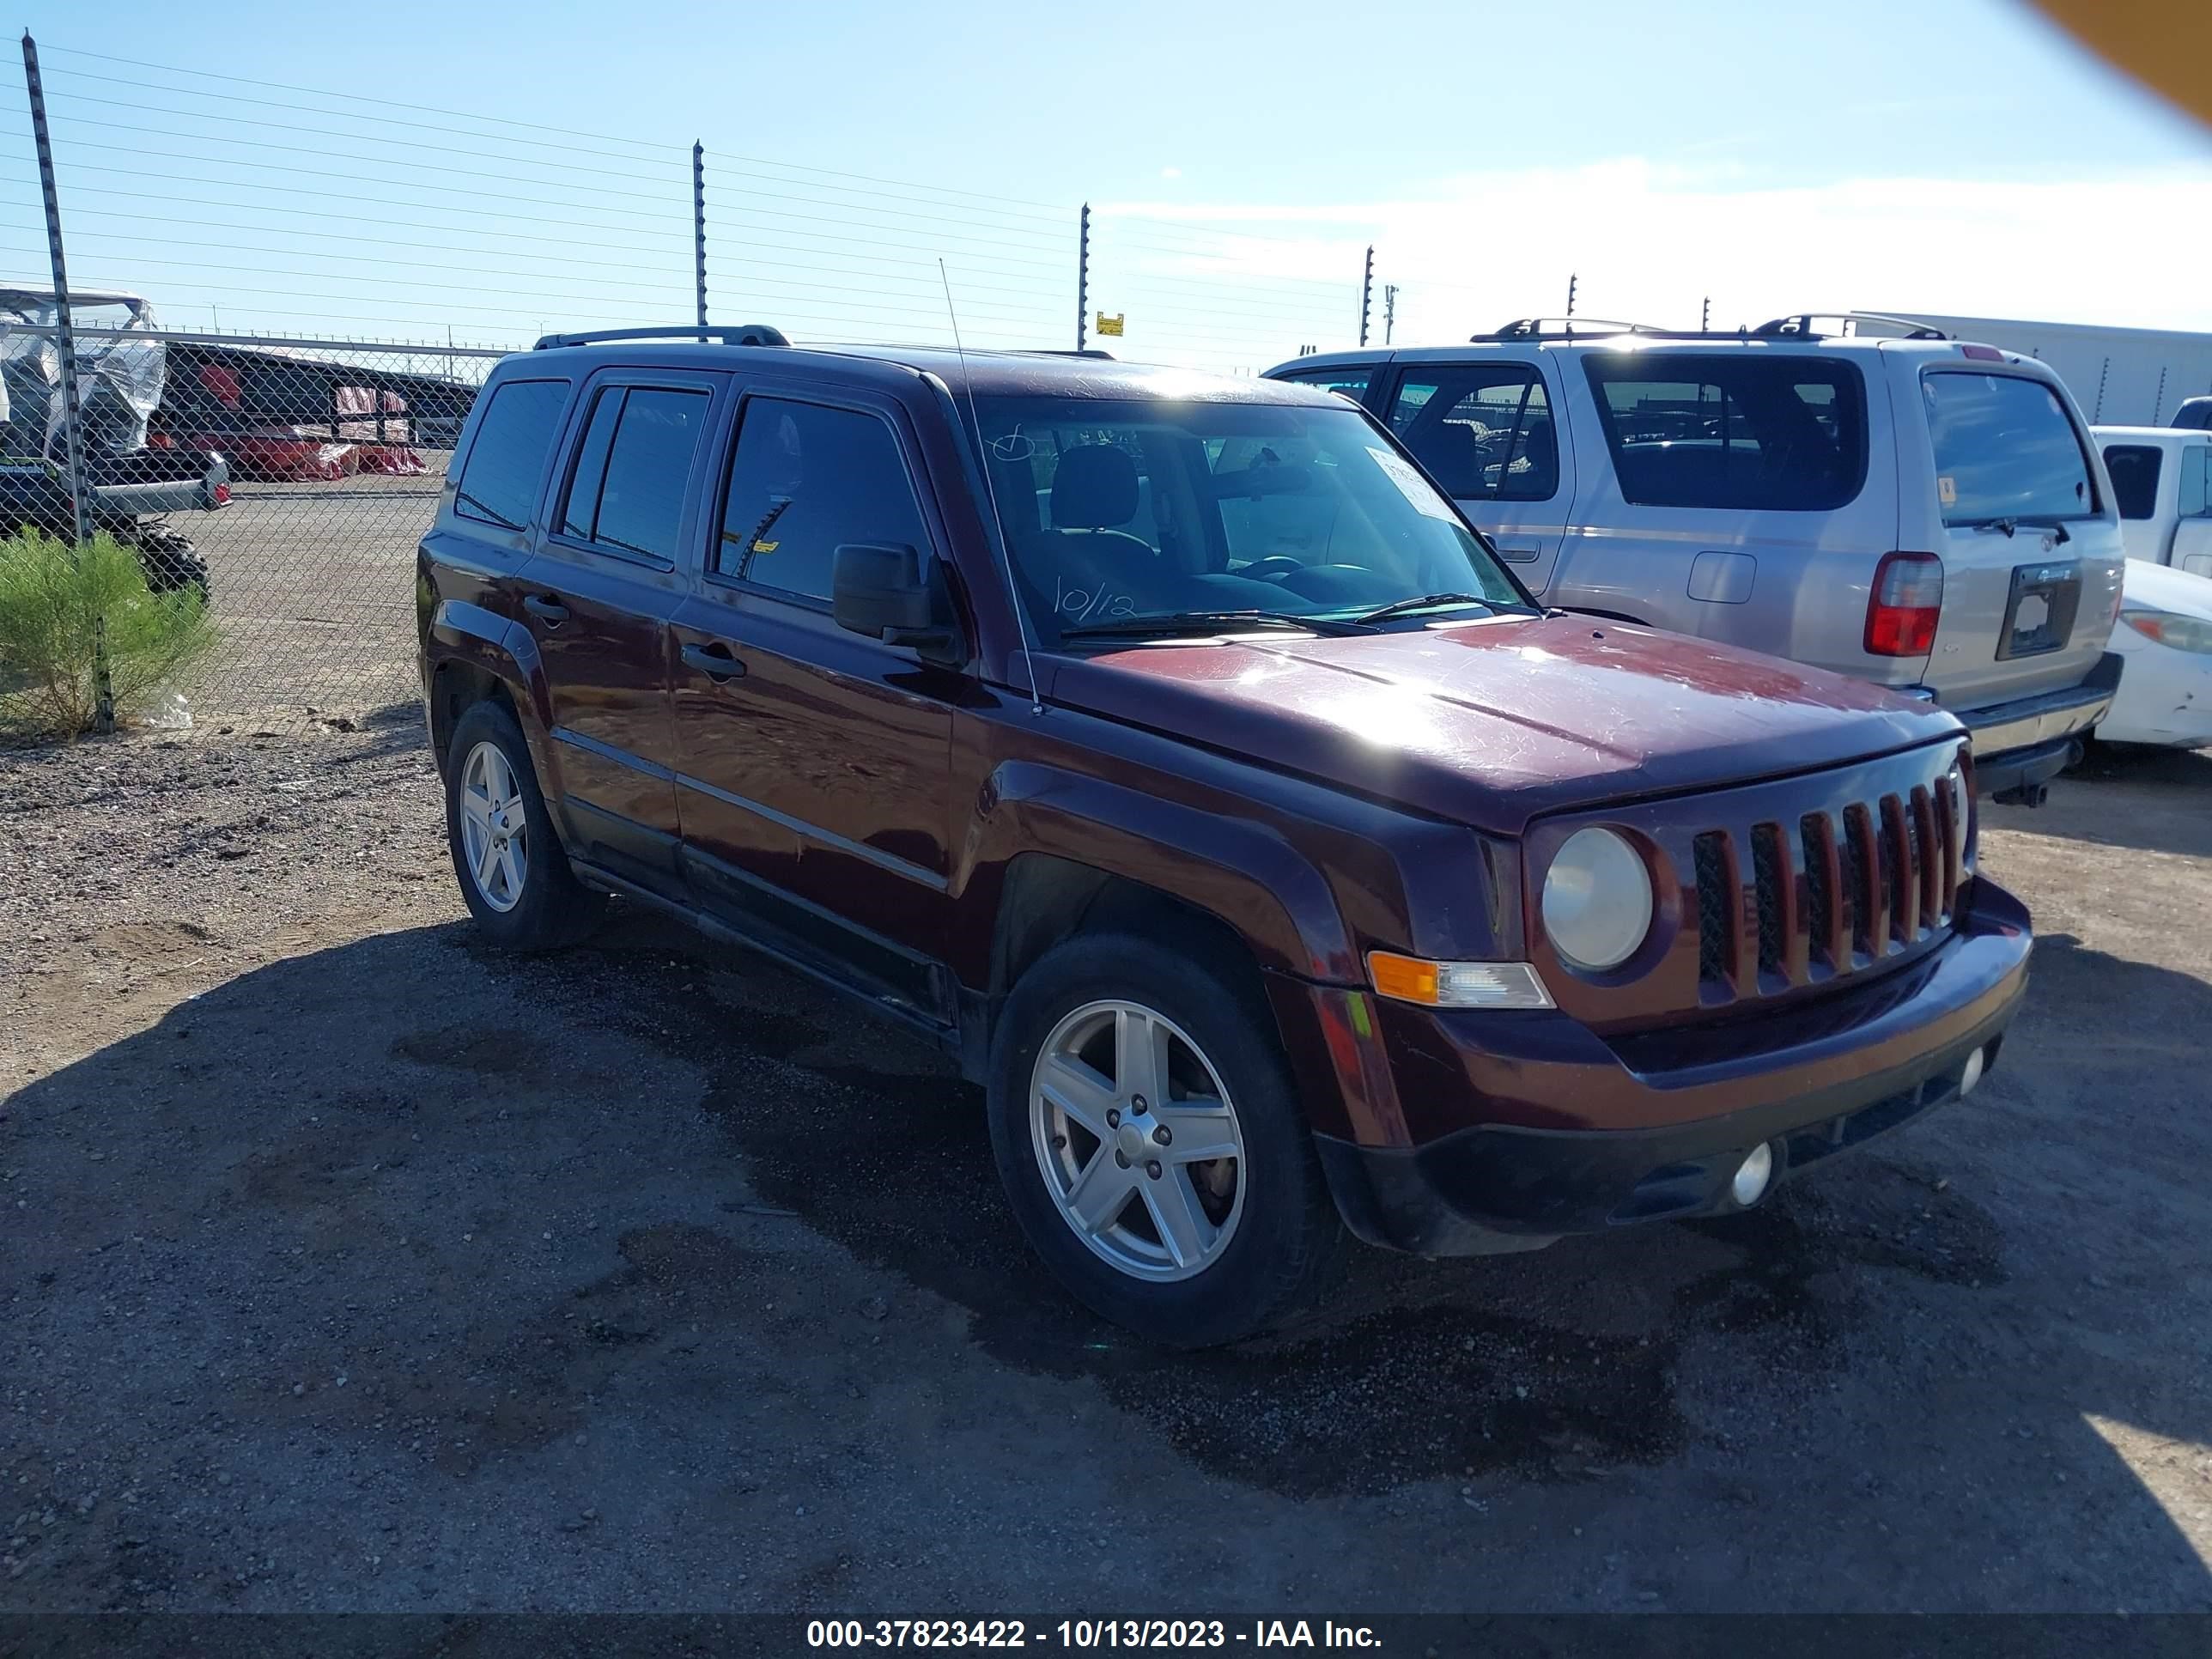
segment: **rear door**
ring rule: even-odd
[[[715,404],[728,377],[707,372],[616,369],[597,374],[585,389],[538,552],[520,574],[521,609],[544,666],[571,847],[616,873],[667,894],[681,893],[667,624],[687,586],[678,556],[689,534]]]
[[[1527,586],[1540,595],[1548,583],[1571,515],[1575,495],[1572,451],[1561,429],[1565,411],[1555,360],[1533,353],[1528,358],[1487,355],[1468,362],[1404,362],[1370,394],[1370,404],[1475,525],[1487,533]]]
[[[1936,540],[1945,573],[1941,618],[1923,679],[1946,706],[1969,710],[2080,684],[2105,651],[2118,599],[2123,549],[2118,514],[2106,498],[2106,479],[2082,428],[2054,386],[2040,379],[1964,364],[1921,369],[1918,387],[1937,508]],[[1901,421],[1899,442],[1906,480],[1922,477],[1907,452],[1914,423]]]

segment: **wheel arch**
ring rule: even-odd
[[[521,626],[474,603],[447,599],[438,602],[425,635],[426,714],[434,761],[443,775],[453,730],[466,709],[486,699],[502,702],[521,727],[543,789],[550,800],[558,797],[558,774],[550,741],[550,704],[545,677],[535,641]]]

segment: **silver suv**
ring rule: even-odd
[[[1872,337],[1803,315],[1731,334],[1675,334],[1632,325],[1526,320],[1457,347],[1308,355],[1267,374],[1328,388],[1359,401],[1391,428],[1547,604],[1728,641],[1850,674],[1940,702],[1971,729],[1981,791],[2033,804],[2110,707],[2122,659],[2106,649],[2120,597],[2124,544],[2107,474],[2077,409],[2054,373],[2034,360],[1919,331],[1914,338]]]

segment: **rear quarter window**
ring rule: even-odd
[[[1856,367],[1838,359],[1745,354],[1595,354],[1584,365],[1624,500],[1637,505],[1711,509],[1826,511],[1846,506],[1863,488],[1868,454],[1864,386]]]
[[[461,516],[514,530],[526,528],[536,507],[539,488],[571,386],[567,380],[509,380],[495,388],[484,410],[457,486],[454,511]]]
[[[2057,520],[2094,517],[2101,510],[2095,494],[2086,447],[2055,391],[2042,381],[2016,375],[1946,370],[1924,374],[1921,389],[1935,456],[1937,501],[1946,526],[1965,526],[2013,519]]]
[[[2154,516],[2164,452],[2155,446],[2112,445],[2103,451],[2120,516],[2124,520],[2147,520]]]

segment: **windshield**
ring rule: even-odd
[[[1003,397],[977,400],[995,495],[1024,602],[1046,644],[1095,627],[1142,634],[1146,619],[1238,611],[1339,622],[1433,594],[1462,596],[1431,614],[1469,604],[1524,609],[1528,599],[1441,495],[1355,410],[1278,405]]]

